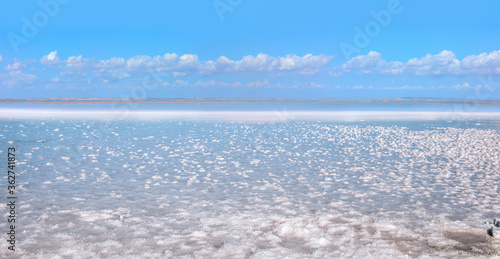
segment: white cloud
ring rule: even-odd
[[[167,53],[163,56],[163,60],[167,63],[165,64],[171,64],[169,65],[176,64],[178,61],[179,63],[179,56],[175,53]]]
[[[270,80],[266,79],[263,81],[258,81],[252,82],[245,84],[246,86],[251,87],[256,87],[267,86],[269,85],[269,81]]]
[[[7,73],[0,74],[0,85],[14,86],[18,86],[20,85],[24,86],[32,84],[36,81],[37,81],[37,77],[35,75],[22,73],[21,69],[15,71],[11,71]]]
[[[179,65],[182,67],[197,67],[200,63],[198,60],[198,56],[196,55],[188,54],[184,54],[186,55],[182,55],[179,60]]]
[[[427,88],[420,86],[415,86],[403,85],[405,86],[397,87],[384,87],[383,90],[423,90],[436,89],[433,87],[427,87]]]
[[[229,60],[225,57],[222,57],[217,60],[218,63],[226,65],[226,71],[259,72],[296,71],[304,75],[313,75],[319,72],[321,68],[326,67],[333,57],[324,55],[319,55],[315,56],[311,54],[307,54],[302,57],[292,54],[286,55],[282,57],[273,57],[266,54],[259,53],[256,57],[251,55],[243,57],[240,61],[233,61]]]
[[[274,57],[260,53],[256,56],[245,56],[240,60],[231,60],[223,55],[215,60],[201,61],[197,55],[187,54],[180,56],[174,53],[168,53],[162,56],[158,56],[152,57],[143,55],[139,56],[134,56],[128,59],[114,57],[107,60],[102,60],[88,59],[81,56],[73,56],[61,61],[57,56],[57,50],[43,57],[39,62],[43,64],[62,64],[62,70],[71,75],[70,71],[75,74],[82,74],[77,71],[91,72],[102,79],[112,80],[154,72],[165,72],[172,73],[175,77],[182,76],[192,73],[201,74],[207,76],[223,73],[232,73],[243,72],[258,73],[263,72],[278,73],[288,71],[295,71],[304,75],[313,75],[319,72],[322,68],[327,66],[332,57],[324,55],[316,55],[308,54],[302,57],[292,54],[281,57]]]
[[[173,87],[186,87],[190,86],[199,87],[238,87],[242,86],[251,87],[266,87],[270,86],[269,79],[266,79],[262,81],[259,80],[250,82],[243,84],[239,81],[229,82],[212,80],[204,81],[197,81],[193,83],[186,81],[181,80],[177,80],[173,82],[167,82],[169,81],[162,82],[162,86]],[[314,83],[310,83],[311,87],[325,87],[322,85]],[[280,84],[278,83],[275,85],[280,86]]]
[[[459,84],[455,84],[448,88],[451,88],[449,89],[462,90],[467,90],[474,89],[479,90],[481,89],[494,90],[497,88],[495,87],[491,87],[487,85],[485,85],[477,84],[475,87],[470,85],[469,83],[465,82],[466,83]],[[443,85],[441,88],[445,88]]]
[[[181,80],[177,80],[172,83],[168,82],[165,82],[161,83],[165,86],[180,87],[186,87],[190,85],[190,83],[186,81]]]
[[[382,61],[381,64],[380,68],[380,72],[383,74],[388,74],[395,75],[402,74],[404,71],[404,63],[397,61],[388,62]]]
[[[471,88],[469,84],[466,82],[462,84],[456,84],[451,87],[451,88],[459,90],[462,89],[467,89]]]
[[[251,55],[244,56],[238,60],[233,60],[225,56],[221,56],[212,60],[201,60],[196,54],[189,54],[179,55],[175,53],[153,56],[141,55],[128,58],[116,57],[105,59],[86,58],[81,55],[60,59],[56,50],[44,56],[39,61],[41,67],[40,71],[52,69],[57,69],[59,73],[57,77],[61,81],[87,82],[91,79],[104,82],[113,82],[127,78],[136,78],[151,73],[168,73],[177,79],[184,76],[195,76],[214,77],[221,74],[260,74],[260,78],[273,77],[290,74],[308,76],[317,74],[326,68],[333,58],[332,56],[307,54],[303,56],[292,54],[281,56],[271,56],[267,54],[260,53],[255,56]],[[371,51],[364,55],[359,55],[336,67],[332,71],[333,75],[338,76],[348,73],[368,74],[373,73],[396,75],[436,76],[441,75],[450,76],[473,75],[500,75],[500,50],[466,57],[460,61],[452,51],[444,50],[436,54],[428,54],[422,57],[412,58],[406,61],[386,61],[379,52]],[[180,80],[165,84],[176,86],[229,86],[234,84],[211,80],[204,82],[200,81],[193,84]],[[13,63],[5,65],[4,69],[10,71],[19,71],[24,69],[31,63],[14,60]],[[267,79],[262,81],[238,83],[251,87],[266,86],[270,85]],[[318,84],[307,87],[325,87]]]
[[[68,57],[68,59],[64,61],[66,68],[84,69],[85,68],[89,69],[90,68],[94,65],[97,69],[102,67],[104,65],[102,64],[93,64],[93,63],[92,60],[86,59],[81,55],[77,56],[72,56]],[[113,60],[109,61],[106,62],[113,62]],[[105,65],[108,63],[104,64]]]
[[[375,51],[371,51],[366,55],[359,55],[350,59],[347,63],[342,64],[340,72],[334,73],[335,76],[343,75],[343,74],[357,70],[361,70],[362,73],[367,74],[373,73],[378,71],[383,74],[391,74],[396,75],[402,73],[403,63],[397,61],[393,62],[388,62],[383,59],[380,53]]]
[[[235,63],[235,61],[233,61],[224,56],[221,56],[215,61],[218,68],[222,70],[233,67]]]
[[[172,72],[172,75],[175,77],[182,77],[187,75],[187,73],[177,72]]]
[[[407,72],[417,75],[433,75],[452,74],[456,74],[460,73],[460,61],[457,59],[455,54],[450,51],[444,50],[436,55],[427,54],[427,55],[421,58],[414,58],[405,63],[404,67]]]
[[[239,86],[243,85],[241,83],[237,81],[233,83],[227,83],[229,82],[211,80],[207,81],[198,81],[194,83],[187,82],[187,81],[180,80],[176,80],[176,81],[172,83],[168,82],[161,83],[165,86],[186,87],[186,86],[205,87],[209,87],[230,86]]]
[[[279,58],[280,64],[279,70],[292,71],[298,71],[303,74],[310,75],[317,73],[319,69],[327,65],[331,61],[332,57],[324,55],[313,56],[312,54],[308,54],[302,57],[292,54],[290,54]]]
[[[229,83],[221,81],[209,80],[209,81],[202,82],[204,81],[197,81],[194,85],[194,86],[205,87],[210,87],[227,86],[241,86],[241,83],[239,82]]]
[[[22,70],[26,68],[26,65],[17,60],[15,60],[13,64],[9,64],[3,68],[5,69],[3,70],[11,71],[15,71]]]
[[[194,85],[196,86],[203,87],[212,87],[217,86],[223,83],[224,82],[218,82],[214,80],[210,80],[205,82],[201,81],[197,81]]]
[[[308,88],[326,88],[326,86],[322,84],[314,82],[310,82],[309,85],[310,87]]]
[[[301,82],[295,81],[291,86],[287,84],[283,85],[279,84],[281,83],[275,83],[277,84],[273,85],[274,87],[285,88],[292,87],[290,88],[300,89],[298,88],[305,89],[312,89],[323,88],[327,89],[329,88],[333,88],[333,86],[330,86],[315,82]]]
[[[0,62],[3,62],[3,58],[0,54]]]
[[[378,67],[383,60],[381,54],[375,51],[371,51],[366,55],[358,55],[342,65],[342,68],[347,69],[345,70],[349,71],[353,69],[370,69]]]
[[[77,81],[81,80],[86,81],[88,76],[88,74],[82,71],[78,71],[64,70],[66,71],[61,71],[59,74],[59,76],[64,77],[70,77],[74,79],[78,79]]]
[[[239,61],[235,62],[235,66],[234,69],[238,71],[269,71],[276,70],[279,66],[279,60],[266,54],[259,53],[256,57],[252,56],[253,55],[245,56]]]
[[[349,72],[356,71],[364,73],[369,73],[378,72],[382,74],[391,74],[396,75],[404,73],[412,75],[422,76],[445,75],[468,75],[473,74],[477,75],[494,74],[500,74],[500,51],[495,51],[488,53],[483,53],[479,55],[470,55],[461,60],[457,59],[456,55],[452,51],[444,50],[436,55],[429,54],[420,58],[413,58],[404,63],[399,61],[385,61],[379,53],[375,51],[371,51],[366,55],[360,55],[353,58],[335,69],[334,75],[341,75]]]
[[[46,55],[40,59],[40,63],[42,64],[51,65],[55,65],[60,63],[61,61],[59,57],[57,55],[57,50],[51,52],[47,55]]]
[[[188,86],[189,84],[189,82],[181,80],[176,80],[174,83],[175,86],[179,86],[181,87]]]
[[[486,71],[486,73],[500,74],[500,50],[499,50],[488,53],[482,53],[478,55],[472,55],[465,58],[461,61],[461,68],[464,70],[472,70],[478,72],[478,70]]]
[[[155,59],[145,55],[140,55],[142,56],[135,56],[130,58],[126,63],[127,68],[131,70],[146,70],[150,68],[154,67],[158,65]],[[110,63],[110,61],[101,61],[101,63]],[[120,58],[114,58],[114,60],[118,60]]]

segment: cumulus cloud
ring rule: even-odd
[[[16,71],[11,71],[7,73],[0,74],[0,85],[15,86],[22,85],[27,86],[25,85],[30,85],[37,81],[37,77],[35,75],[23,73],[22,72],[21,70],[14,70]]]
[[[470,84],[466,82],[462,84],[456,84],[452,85],[452,87],[451,88],[459,90],[464,89],[468,89],[472,87],[469,85]]]
[[[62,59],[58,56],[58,51],[54,50],[40,59],[41,71],[48,69],[57,69],[57,78],[53,74],[44,81],[61,82],[87,82],[91,79],[104,82],[113,82],[128,78],[135,78],[151,73],[168,73],[177,79],[192,76],[202,76],[210,79],[222,74],[257,74],[262,78],[273,77],[289,74],[310,76],[318,74],[325,69],[333,58],[332,56],[307,54],[303,56],[292,54],[281,56],[273,56],[262,53],[244,56],[240,59],[233,59],[223,56],[210,60],[203,60],[198,55],[169,53],[155,56],[139,55],[128,58],[114,57],[107,59],[86,58],[81,55],[73,56]],[[487,75],[500,75],[500,50],[468,56],[460,60],[452,51],[444,50],[436,54],[429,54],[404,61],[386,61],[379,52],[371,51],[364,55],[355,56],[346,62],[333,68],[332,74],[339,76],[349,73],[396,75],[436,76]],[[15,60],[3,66],[4,70],[9,72],[24,71],[28,66],[32,68],[30,61],[24,61]],[[234,84],[211,80],[198,83],[188,83],[192,86],[230,86]],[[269,86],[268,80],[238,83],[238,85],[251,87],[264,86]],[[12,76],[18,78],[25,77],[21,80],[12,80],[8,82],[34,81],[38,79],[33,75],[20,73]],[[180,80],[169,84],[177,86],[186,86],[185,81]],[[466,89],[468,86],[456,86],[452,88]],[[9,74],[4,74],[4,78],[11,78]],[[322,87],[318,84],[310,87]]]
[[[396,75],[405,73],[407,74],[421,76],[446,75],[469,75],[474,74],[478,75],[493,74],[500,74],[500,50],[495,51],[488,53],[484,53],[477,55],[470,55],[461,60],[457,59],[456,55],[452,51],[444,50],[436,55],[428,54],[423,57],[410,59],[406,62],[394,61],[387,62],[382,58],[381,54],[375,51],[371,51],[366,55],[360,55],[352,58],[348,61],[335,69],[335,75],[340,75],[354,71],[360,71],[364,73],[372,73],[377,72],[383,74],[391,74]]]
[[[277,59],[266,54],[259,53],[256,57],[249,55],[244,57],[239,61],[235,62],[233,69],[241,71],[255,71],[276,70],[279,66],[278,59]]]
[[[17,60],[15,60],[13,64],[9,64],[3,68],[5,69],[3,70],[11,71],[15,71],[22,70],[26,68],[26,65],[23,63]]]
[[[229,68],[234,67],[235,61],[233,61],[224,56],[220,56],[215,62],[217,68],[221,70],[225,70]]]
[[[249,55],[244,57],[240,60],[232,60],[224,56],[222,56],[214,60],[202,61],[197,55],[191,54],[185,54],[181,56],[174,53],[168,53],[162,56],[157,56],[153,57],[144,55],[134,56],[128,59],[114,57],[107,60],[101,60],[76,56],[69,57],[65,60],[60,60],[57,54],[57,50],[43,57],[39,62],[43,64],[61,64],[64,74],[82,74],[77,71],[90,72],[103,79],[108,80],[119,79],[146,73],[163,72],[167,72],[177,77],[193,73],[209,76],[214,74],[243,72],[248,73],[275,72],[277,73],[289,71],[297,72],[304,75],[313,75],[319,72],[323,68],[327,66],[332,57],[324,55],[316,55],[308,54],[301,57],[294,54],[287,55],[282,57],[275,57],[265,54],[260,53],[256,56]]]
[[[366,55],[358,55],[342,65],[342,68],[348,71],[352,70],[353,69],[370,69],[370,70],[379,66],[383,60],[381,54],[375,51],[371,51]]]
[[[178,87],[186,87],[190,85],[190,83],[186,81],[181,80],[177,80],[171,83],[169,82],[163,82],[162,84],[163,86]]]
[[[239,82],[230,83],[222,81],[208,80],[210,81],[197,81],[194,85],[194,86],[203,87],[210,87],[227,86],[241,86],[241,83]]]
[[[474,89],[478,90],[482,89],[486,89],[491,91],[496,89],[496,87],[490,87],[492,86],[478,84],[475,86],[470,85],[469,83],[465,82],[466,83],[459,84],[455,84],[449,87],[450,89],[461,90]],[[446,88],[443,86],[441,86],[441,88]]]
[[[64,61],[66,68],[83,69],[89,69],[93,67],[95,67],[96,70],[104,68],[112,68],[112,66],[106,66],[110,63],[115,61],[111,60],[106,62],[97,63],[90,59],[86,59],[81,55],[78,56],[71,56],[69,57]]]
[[[189,82],[181,80],[176,80],[174,84],[177,86],[188,86],[189,84]]]
[[[49,65],[55,65],[60,63],[61,61],[59,57],[57,55],[57,50],[50,52],[49,54],[44,56],[40,59],[40,63],[42,64]]]
[[[410,60],[404,64],[404,68],[406,71],[416,75],[431,75],[454,74],[459,74],[463,72],[460,69],[460,61],[457,59],[455,54],[450,51],[444,50],[436,55],[427,54],[427,55],[421,58],[414,58]]]
[[[383,90],[424,90],[435,89],[435,87],[431,87],[415,86],[403,85],[405,86],[397,87],[384,87]]]
[[[162,83],[163,86],[172,87],[186,87],[190,86],[199,87],[236,87],[244,85],[238,81],[232,82],[218,81],[214,80],[202,81],[197,81],[193,83],[187,81],[179,80],[175,80],[174,82],[170,82],[166,81]],[[265,87],[270,85],[269,81],[270,80],[266,79],[262,81],[259,81],[259,80],[246,83],[245,86],[250,87]]]
[[[23,70],[26,69],[27,65],[21,61],[14,59],[12,63],[4,66],[4,70],[9,72],[0,73],[0,86],[20,86],[18,85],[26,86],[30,85],[36,82],[39,79],[35,75],[27,73],[23,73]],[[0,62],[4,60],[2,58],[0,55]],[[27,61],[28,64],[31,61]]]
[[[292,54],[285,56],[280,58],[280,65],[279,69],[289,71],[297,71],[302,74],[307,75],[312,75],[318,73],[320,69],[328,64],[332,58],[332,57],[324,55],[320,55],[314,56],[312,54],[308,54],[302,57]]]
[[[175,77],[182,77],[187,75],[187,73],[177,72],[172,72],[172,75]]]
[[[461,68],[464,70],[469,70],[477,72],[481,71],[485,71],[488,73],[500,74],[500,50],[499,50],[488,53],[484,53],[477,55],[472,55],[465,58],[460,62]]]
[[[269,81],[270,80],[266,79],[263,81],[258,81],[247,83],[246,86],[251,87],[258,87],[267,86],[269,85]]]

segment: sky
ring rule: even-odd
[[[458,3],[454,1],[399,0],[367,1],[316,1],[206,0],[119,2],[104,1],[41,0],[37,1],[0,1],[0,98],[70,97],[85,98],[192,97],[267,98],[399,98],[407,97],[500,100],[500,2],[492,0]]]

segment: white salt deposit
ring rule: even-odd
[[[283,123],[208,121],[123,121],[110,123],[111,132],[100,129],[100,121],[22,121],[22,134],[18,121],[2,121],[0,140],[4,143],[11,141],[19,153],[18,180],[19,214],[19,243],[14,256],[7,249],[7,242],[0,243],[0,258],[170,258],[317,258],[374,257],[399,258],[412,257],[487,258],[500,256],[500,239],[488,236],[484,222],[500,216],[499,190],[500,174],[500,121],[487,119],[456,120],[336,122],[326,121],[291,121]],[[52,133],[57,128],[67,137],[62,140]],[[0,206],[0,214],[8,215],[7,206]],[[6,220],[0,222],[0,228],[8,229]]]

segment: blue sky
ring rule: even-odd
[[[144,1],[131,4],[102,1],[41,0],[37,1],[2,1],[0,11],[0,98],[53,97],[247,97],[318,98],[379,98],[412,97],[485,99],[500,100],[500,1],[480,1],[464,4],[448,1],[272,1],[247,0],[167,1]]]

